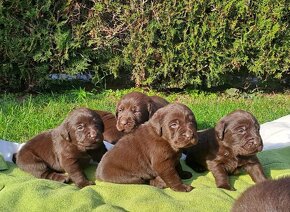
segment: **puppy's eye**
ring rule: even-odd
[[[245,133],[246,129],[247,128],[244,127],[240,128],[236,131],[239,131],[237,132],[242,134]]]
[[[118,112],[122,112],[123,110],[123,108],[119,108],[118,111]]]
[[[249,146],[249,148],[253,146],[254,143],[253,142],[249,142],[245,145],[247,145],[248,148]]]
[[[84,125],[78,125],[77,128],[78,131],[80,131],[84,130]]]
[[[178,123],[172,123],[169,125],[171,126],[169,127],[174,129],[178,127],[179,126]]]

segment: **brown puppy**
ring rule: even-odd
[[[104,140],[110,143],[114,144],[123,136],[127,133],[131,132],[137,127],[141,124],[148,120],[151,117],[145,115],[148,113],[148,108],[150,108],[150,116],[154,113],[157,109],[169,104],[166,100],[160,97],[156,96],[152,96],[150,97],[142,93],[138,92],[133,92],[124,96],[117,104],[117,109],[116,114],[117,118],[111,113],[106,111],[96,110],[96,111],[101,117],[104,123]],[[119,117],[119,121],[117,124],[118,114],[121,115],[123,111],[119,114],[118,111],[118,107],[123,107],[124,100],[127,101],[129,105],[125,108],[131,113],[131,107],[140,108],[140,113],[136,114],[136,116],[130,114],[137,121],[134,121],[134,127],[132,124],[130,128],[121,125],[126,125],[127,119],[131,119],[125,115],[123,117],[121,122]],[[130,105],[130,102],[135,103],[135,105]],[[144,110],[143,105],[147,105]],[[117,130],[117,125],[119,127]]]
[[[259,125],[255,117],[251,114],[242,110],[237,110],[220,119],[215,128],[209,129],[204,131],[198,132],[199,141],[197,146],[187,149],[187,154],[186,163],[197,172],[201,172],[207,169],[211,171],[215,178],[217,187],[231,190],[235,190],[230,186],[228,174],[236,173],[239,168],[244,168],[250,175],[254,182],[261,182],[267,179],[266,178],[261,165],[256,155],[256,153],[262,150],[263,146],[259,131]]]
[[[132,92],[123,96],[123,98],[118,102],[116,110],[116,119],[111,113],[103,111],[97,111],[101,116],[105,126],[104,136],[104,140],[114,144],[123,136],[128,133],[133,132],[138,126],[146,121],[160,108],[165,106],[169,103],[164,99],[160,97],[156,96],[148,96],[140,92]],[[183,171],[180,163],[177,167],[177,171],[182,179],[188,179],[192,177],[191,172]]]
[[[121,137],[125,135],[125,133],[120,131],[116,128],[117,122],[117,120],[114,114],[111,113],[106,111],[95,110],[100,116],[104,124],[104,130],[103,137],[104,135],[104,140],[110,143],[115,144]]]
[[[290,179],[289,177],[283,178],[276,180],[268,180],[264,182],[255,185],[249,188],[237,199],[232,208],[232,212],[243,212],[247,211],[264,212],[286,212],[290,211]]]
[[[148,120],[159,108],[163,107],[169,103],[164,99],[158,96],[154,96],[150,97],[140,92],[132,92],[123,96],[121,100],[117,103],[116,114],[117,122],[116,126],[118,130],[124,132],[128,133],[133,131],[137,127],[141,124]]]
[[[133,131],[141,124],[150,119],[155,112],[159,109],[169,104],[166,100],[158,96],[148,96],[140,92],[132,92],[123,96],[121,100],[117,103],[116,114],[117,122],[116,126],[118,130],[122,132],[129,133]],[[183,171],[180,162],[177,167],[177,172],[178,170],[179,176],[183,179],[188,179],[192,177],[191,172]]]
[[[87,180],[81,169],[82,165],[88,164],[91,158],[97,161],[100,161],[101,157],[107,151],[103,143],[103,137],[102,133],[104,128],[103,123],[99,115],[95,112],[86,108],[80,108],[71,112],[61,125],[54,129],[41,133],[33,138],[24,145],[16,155],[16,164],[23,170],[30,173],[36,177],[41,178],[49,179],[62,182],[67,182],[71,180],[80,188],[93,184],[93,182]],[[64,172],[68,174],[67,176]]]
[[[184,192],[192,190],[191,186],[183,184],[176,171],[176,166],[178,166],[181,153],[181,149],[194,145],[197,141],[196,124],[195,118],[191,110],[183,104],[169,104],[156,112],[149,121],[141,125],[133,132],[121,138],[114,148],[105,154],[98,166],[96,173],[96,178],[104,181],[116,183],[133,183],[140,184],[148,182],[152,185],[159,187],[163,187],[167,186],[176,191],[182,191]]]

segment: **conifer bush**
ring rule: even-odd
[[[102,84],[106,80],[116,77],[129,76],[137,86],[147,86],[159,89],[174,88],[183,88],[187,86],[200,86],[211,87],[228,83],[230,79],[242,82],[247,81],[249,76],[261,80],[289,78],[290,54],[290,10],[289,1],[265,0],[260,1],[242,0],[219,1],[213,0],[203,0],[199,1],[187,0],[182,1],[172,0],[138,0],[126,1],[122,0],[110,1],[106,0],[80,1],[73,0],[67,1],[50,1],[2,0],[0,6],[0,89],[7,89],[21,90],[36,87],[46,88],[48,80],[48,75],[52,73],[61,73],[74,74],[88,72],[94,75],[93,82]]]

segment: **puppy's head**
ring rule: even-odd
[[[216,136],[222,145],[232,148],[233,151],[236,156],[238,155],[245,156],[253,155],[262,150],[263,144],[259,131],[260,127],[258,122],[254,116],[250,113],[242,110],[236,110],[221,119],[216,126],[215,129]]]
[[[153,114],[157,109],[154,103],[151,99],[151,98],[144,94],[139,92],[132,92],[128,94],[127,94],[118,102],[116,110],[116,116],[117,122],[116,126],[119,131],[122,131],[127,133],[132,131],[141,124],[148,120]]]
[[[159,109],[152,117],[148,122],[153,128],[158,135],[168,141],[172,148],[177,150],[182,148],[186,148],[193,145],[197,143],[198,139],[197,138],[197,124],[193,112],[186,106],[182,104],[174,103]]]
[[[60,126],[61,130],[60,131],[63,138],[77,145],[80,150],[86,150],[98,148],[99,146],[103,145],[103,137],[104,127],[103,122],[99,115],[95,111],[85,108],[79,108],[72,111]]]

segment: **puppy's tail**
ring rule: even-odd
[[[16,157],[17,153],[14,153],[12,157],[12,161],[16,164]]]

